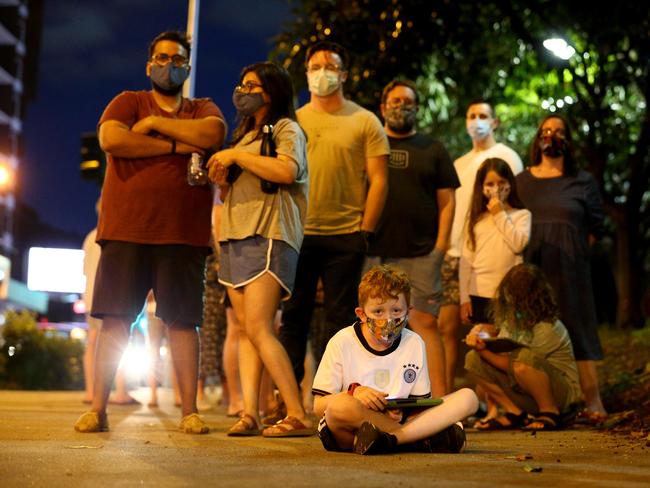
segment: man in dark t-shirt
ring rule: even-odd
[[[196,399],[199,349],[197,327],[201,322],[204,260],[208,251],[211,222],[212,197],[209,186],[189,186],[187,179],[187,165],[192,153],[204,154],[206,150],[219,148],[224,140],[226,128],[221,112],[211,100],[182,98],[181,90],[189,72],[190,44],[183,33],[168,31],[157,36],[150,45],[146,72],[152,83],[152,91],[126,91],[115,97],[106,108],[98,124],[99,141],[108,158],[97,237],[102,248],[97,271],[91,315],[103,321],[97,343],[94,388],[91,410],[82,415],[74,425],[79,433],[108,431],[106,407],[115,372],[129,339],[130,326],[142,309],[149,291],[153,290],[157,305],[156,314],[167,326],[174,368],[180,391],[182,415],[180,427],[183,432],[202,434],[209,431],[205,423],[197,414]]]
[[[409,313],[409,324],[425,341],[433,396],[441,396],[448,392],[444,372],[444,354],[441,338],[437,328],[437,318],[441,300],[440,267],[448,245],[450,231],[454,213],[454,191],[459,183],[451,158],[441,143],[424,134],[418,134],[415,125],[418,100],[415,84],[407,80],[394,80],[383,89],[381,110],[391,149],[389,164],[389,194],[376,233],[376,237],[369,250],[368,264],[383,263],[393,263],[407,272],[412,285],[412,300],[413,308]]]

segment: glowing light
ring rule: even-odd
[[[159,350],[160,356],[161,358],[165,358],[167,356],[168,352],[168,350],[166,346],[161,346]]]
[[[6,166],[2,165],[0,167],[0,187],[4,187],[8,185],[11,179],[11,172]]]
[[[560,38],[551,38],[543,41],[543,46],[548,50],[552,52],[555,56],[560,58],[566,60],[570,59],[576,52],[574,48],[567,43],[564,39]]]
[[[85,330],[81,328],[76,327],[70,330],[70,338],[72,339],[84,341],[87,335],[87,334]]]
[[[132,344],[129,344],[121,360],[120,365],[123,369],[129,378],[139,378],[146,377],[150,367],[149,355],[147,353],[144,347],[137,346]]]
[[[11,356],[9,357],[14,356],[15,352],[15,348],[14,346],[10,346],[8,349],[8,355]]]
[[[87,310],[87,308],[85,302],[81,299],[79,299],[74,302],[73,306],[73,310],[75,314],[85,314]]]

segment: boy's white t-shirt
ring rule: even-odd
[[[386,351],[377,351],[371,348],[363,336],[361,329],[361,324],[358,322],[339,331],[328,343],[314,379],[312,393],[321,396],[347,391],[350,384],[355,383],[388,393],[388,398],[405,398],[409,397],[428,398],[431,392],[424,343],[420,336],[408,329],[403,330],[399,339]]]

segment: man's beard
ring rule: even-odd
[[[393,131],[398,134],[407,134],[413,130],[414,124],[405,124],[400,127],[395,127],[388,123],[388,127]]]
[[[163,95],[168,96],[176,96],[182,90],[183,86],[181,85],[173,89],[166,89],[151,81],[152,87],[154,90]]]

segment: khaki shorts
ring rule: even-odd
[[[502,371],[485,362],[476,351],[470,351],[465,357],[465,369],[475,377],[492,384],[499,386],[504,392],[518,407],[531,414],[538,414],[538,408],[535,400],[518,385],[513,372],[513,362],[520,362],[546,374],[550,380],[553,396],[562,414],[571,409],[575,403],[579,401],[581,394],[579,385],[569,381],[565,375],[553,366],[543,357],[536,354],[528,347],[521,347],[509,353],[509,366],[507,372]]]
[[[460,305],[459,290],[459,262],[460,258],[451,256],[446,254],[443,261],[441,269],[442,293],[442,306],[451,305]]]

